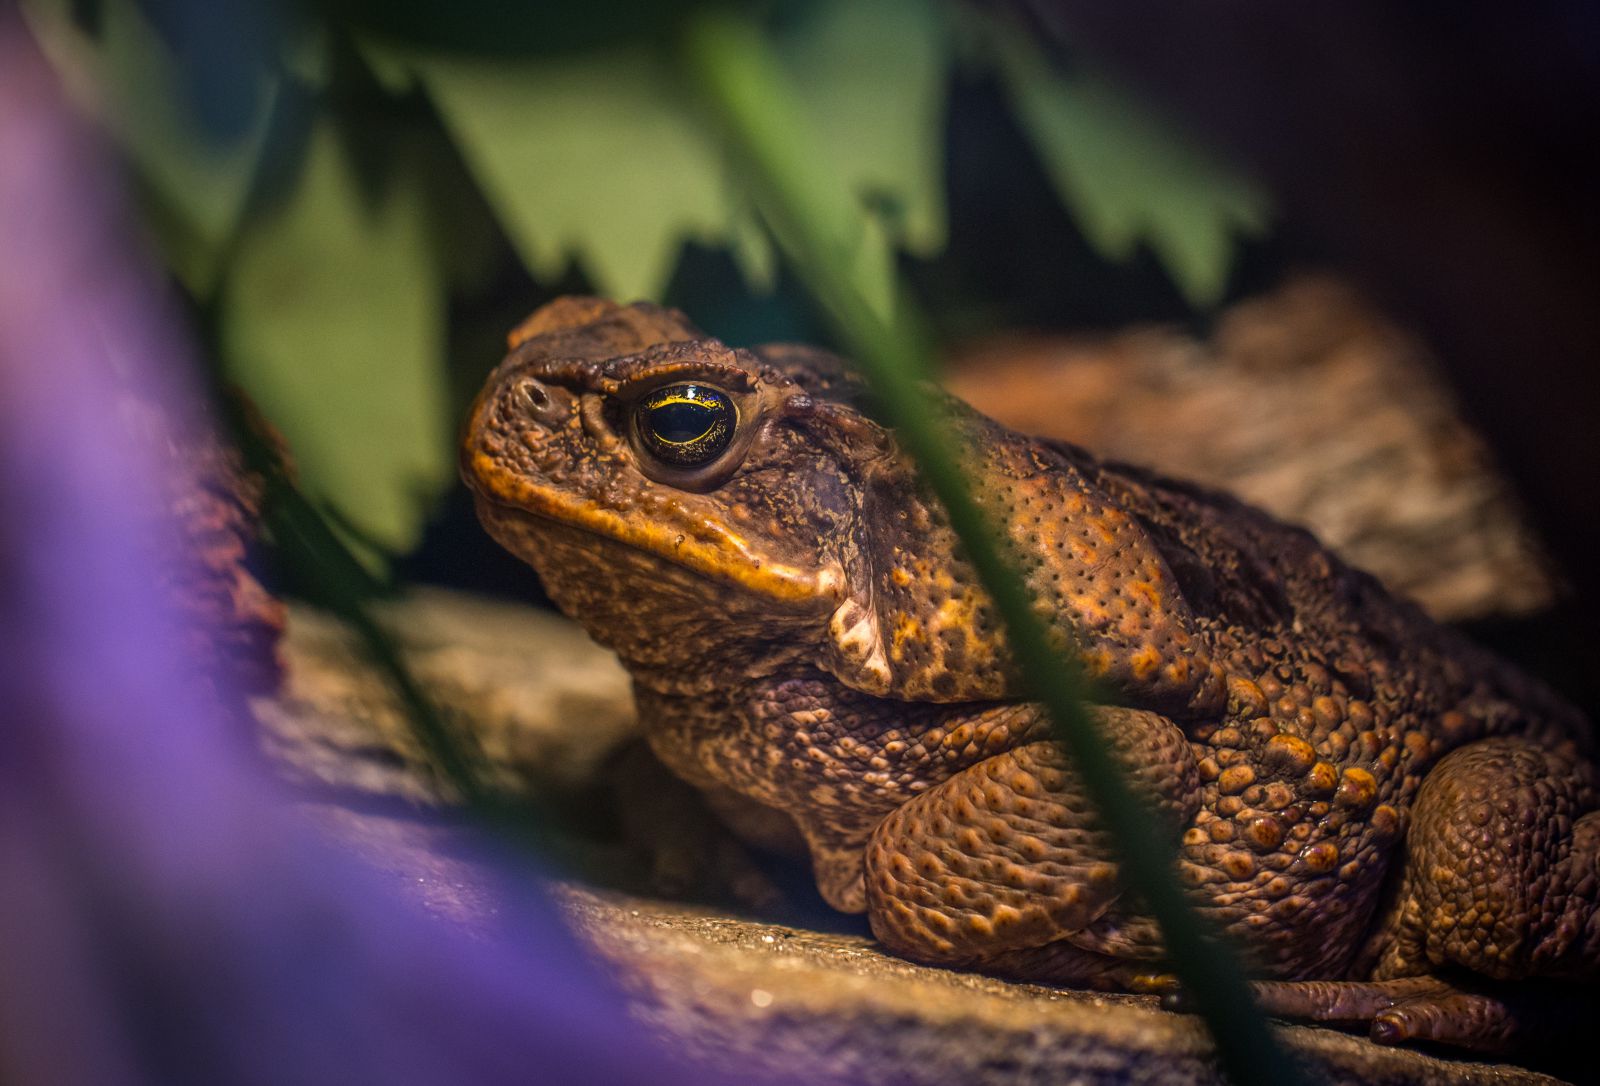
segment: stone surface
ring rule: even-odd
[[[492,785],[510,795],[571,791],[592,782],[600,762],[633,732],[634,716],[628,677],[612,655],[589,640],[574,624],[545,610],[424,588],[400,602],[378,606],[377,616],[402,648],[407,663],[463,741],[478,749]],[[450,799],[413,734],[401,705],[380,673],[364,657],[358,639],[338,621],[309,607],[295,606],[282,651],[288,662],[282,696],[257,702],[266,750],[295,780],[435,805]]]
[[[1197,1084],[1221,1082],[1200,1020],[1159,1010],[1150,997],[1103,995],[1006,982],[987,977],[915,965],[886,955],[865,936],[803,930],[689,905],[641,898],[560,882],[552,888],[575,927],[629,992],[640,1023],[678,1044],[687,1056],[724,1068],[795,1073],[805,1080],[829,1080],[869,1086],[1005,1086],[1045,1082]],[[506,885],[470,858],[469,829],[318,804],[308,810],[339,839],[351,844],[426,908],[467,927],[489,924]],[[1278,1032],[1293,1052],[1332,1083],[1437,1084],[1534,1084],[1560,1081],[1512,1068],[1386,1048],[1332,1030],[1285,1025]]]
[[[567,882],[553,888],[577,930],[629,991],[639,1020],[695,1057],[726,1067],[774,1070],[871,1086],[1085,1082],[1219,1083],[1199,1019],[1161,1011],[1146,998],[1074,992],[925,967],[884,955],[867,936],[785,926],[712,909]],[[319,796],[307,809],[335,837],[350,843],[425,907],[470,929],[490,922],[508,885],[478,858],[481,832],[447,809],[382,682],[355,650],[353,638],[324,616],[295,607],[285,652],[290,682],[281,704],[261,706],[269,747],[295,779],[341,788],[345,803]],[[572,784],[629,735],[625,679],[576,627],[543,612],[428,591],[384,611],[428,687],[457,723],[478,731],[503,788]],[[1336,1083],[1548,1083],[1556,1080],[1511,1068],[1380,1047],[1334,1030],[1283,1025],[1285,1043]]]
[[[1168,327],[1146,327],[1100,336],[1003,336],[972,346],[952,360],[948,383],[964,400],[1017,429],[1080,443],[1104,457],[1140,464],[1225,489],[1281,518],[1309,527],[1329,546],[1445,621],[1529,613],[1551,603],[1555,586],[1516,502],[1481,440],[1465,423],[1426,348],[1348,286],[1326,277],[1305,277],[1227,310],[1207,341]]]

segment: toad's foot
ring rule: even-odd
[[[606,766],[605,777],[615,795],[615,806],[625,854],[624,869],[613,876],[625,887],[677,900],[698,900],[769,913],[787,904],[783,891],[768,877],[746,846],[755,835],[740,834],[741,823],[731,830],[719,797],[702,793],[669,772],[643,742],[631,743]]]
[[[1578,1026],[1595,1010],[1592,1000],[1574,999],[1575,992],[1563,987],[1527,985],[1497,987],[1492,993],[1429,976],[1375,981],[1267,981],[1252,985],[1261,1009],[1270,1016],[1326,1022],[1369,1025],[1369,1034],[1375,1042],[1389,1045],[1425,1041],[1491,1053],[1503,1053],[1562,1036]],[[1163,1002],[1174,1009],[1189,1009],[1180,996],[1170,996]]]

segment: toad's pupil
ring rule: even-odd
[[[686,443],[705,436],[717,422],[719,412],[705,404],[688,401],[678,401],[663,404],[653,408],[650,413],[650,423],[657,437],[665,441],[675,443]]]
[[[690,383],[665,386],[648,395],[638,406],[636,420],[637,434],[644,449],[656,459],[676,466],[698,466],[716,459],[729,445],[737,419],[737,410],[727,395],[712,387]]]

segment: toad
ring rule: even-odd
[[[653,751],[751,834],[780,825],[804,841],[821,894],[837,909],[863,913],[885,947],[907,958],[1037,981],[1112,989],[1147,987],[1162,974],[1162,935],[1120,885],[1116,858],[1040,708],[1027,699],[994,612],[949,526],[847,367],[826,352],[787,345],[730,350],[669,309],[567,297],[542,308],[511,334],[511,350],[478,397],[465,430],[461,467],[487,531],[537,570],[553,600],[626,663]],[[1586,720],[1547,690],[1344,564],[1309,535],[1226,496],[1011,431],[953,401],[948,405],[982,501],[1007,534],[1043,617],[1092,677],[1098,725],[1176,839],[1176,872],[1194,904],[1241,949],[1268,1012],[1369,1024],[1374,1038],[1503,1048],[1518,1028],[1514,1005],[1496,993],[1510,981],[1590,981],[1600,968],[1600,812]]]

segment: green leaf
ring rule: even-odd
[[[575,257],[598,290],[623,300],[661,297],[685,239],[718,244],[732,232],[735,209],[729,202],[721,159],[692,113],[675,94],[671,75],[651,51],[632,47],[528,64],[440,57],[413,57],[414,65],[512,241],[535,276],[545,282],[560,278]]]
[[[364,191],[330,121],[324,118],[313,129],[297,188],[280,211],[245,235],[225,285],[221,315],[225,371],[248,392],[293,448],[304,488],[314,499],[331,505],[363,536],[390,551],[403,552],[416,543],[427,507],[450,479],[453,458],[442,359],[444,336],[441,272],[433,257],[415,172],[398,169],[376,197]]]
[[[814,128],[818,145],[838,178],[883,224],[889,240],[923,256],[941,249],[947,229],[942,177],[944,121],[950,48],[943,6],[930,0],[829,0],[809,7],[801,24],[781,36],[777,46]]]
[[[749,121],[742,111],[763,117],[755,132],[760,142],[759,156],[750,155],[747,148],[732,148],[727,155],[742,209],[744,200],[753,205],[763,223],[786,253],[796,253],[795,236],[803,221],[828,241],[831,258],[850,269],[851,287],[867,298],[881,320],[894,322],[897,297],[893,246],[882,218],[868,213],[863,201],[852,191],[831,157],[820,152],[813,118],[802,102],[786,65],[776,64],[772,71],[754,72],[745,64],[724,72],[722,107],[740,114],[740,125]],[[753,169],[755,156],[782,159],[784,193],[776,192],[764,171]],[[770,111],[765,86],[769,80],[784,86],[781,117]],[[710,129],[724,134],[731,120],[725,115]],[[799,216],[792,212],[793,205],[803,209]]]
[[[170,267],[189,290],[202,298],[213,290],[227,246],[237,227],[264,142],[277,84],[264,80],[256,97],[254,118],[243,137],[222,146],[207,139],[189,109],[180,75],[170,51],[130,0],[103,0],[99,37],[90,39],[72,24],[68,3],[58,0],[34,0],[23,9],[46,52],[61,71],[76,100],[102,120],[131,161],[147,202],[148,218]]]
[[[1269,212],[1269,199],[1257,185],[1221,164],[1109,80],[1091,72],[1064,73],[1052,67],[1030,42],[1015,33],[998,33],[994,40],[1000,71],[1020,121],[1030,135],[1065,205],[1073,213],[1091,244],[1109,259],[1128,260],[1140,242],[1149,244],[1187,300],[1197,307],[1212,306],[1222,298],[1234,254],[1236,236],[1263,231]]]

